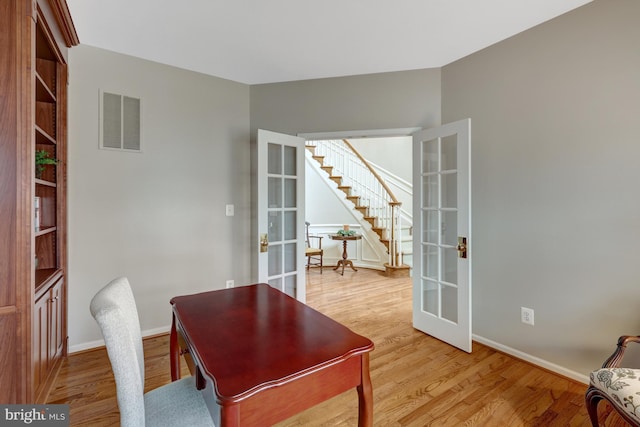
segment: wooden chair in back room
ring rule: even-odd
[[[323,261],[322,236],[312,235],[311,236],[309,232],[310,222],[306,221],[305,224],[306,228],[305,241],[306,246],[305,249],[305,255],[307,258],[307,271],[312,266],[320,266],[320,271],[322,274],[323,265]]]

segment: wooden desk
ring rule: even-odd
[[[337,270],[342,265],[341,275],[343,275],[345,266],[348,266],[355,271],[358,271],[353,265],[352,261],[348,259],[347,248],[347,242],[351,240],[354,241],[360,240],[362,237],[362,235],[345,236],[337,234],[330,235],[332,240],[341,240],[343,243],[343,248],[342,259],[338,261],[338,262],[334,270]]]
[[[359,426],[372,426],[373,411],[372,392],[369,370],[369,353],[373,348],[372,342],[304,304],[265,284],[253,285],[172,298],[173,319],[170,338],[170,356],[172,381],[180,378],[179,341],[183,342],[194,362],[197,388],[202,390],[217,427],[271,425],[347,390],[357,387],[359,406]]]

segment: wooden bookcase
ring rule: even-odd
[[[67,131],[67,53],[78,41],[65,0],[3,0],[0,6],[0,89],[0,198],[0,332],[3,344],[0,348],[0,403],[43,403],[66,352],[67,332],[67,289],[66,284],[67,254],[66,205]],[[58,163],[45,166],[40,174],[34,160],[38,151],[45,152]]]

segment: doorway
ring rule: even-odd
[[[363,196],[361,199],[348,199],[329,178],[326,166],[333,166],[329,157],[323,159],[325,165],[324,172],[317,162],[312,160],[309,152],[305,168],[305,204],[306,220],[310,222],[312,233],[327,236],[336,232],[346,225],[359,234],[363,234],[363,239],[357,242],[349,242],[348,255],[357,266],[384,271],[389,259],[387,236],[379,236],[371,231],[372,226],[362,217],[369,216],[368,222],[379,221],[375,212],[366,214],[361,205],[365,206],[375,204],[372,200],[363,195],[351,178],[343,176],[343,185],[353,187],[350,191],[353,196]],[[346,139],[351,147],[366,160],[375,173],[381,178],[401,204],[398,208],[403,226],[401,236],[398,240],[401,245],[397,259],[402,255],[402,263],[411,265],[412,185],[411,181],[412,153],[411,133],[415,128],[314,134],[303,134],[299,135],[312,144],[320,144],[330,141],[334,143],[342,143],[342,139]],[[340,259],[342,252],[340,242],[324,239],[325,248],[325,267],[335,263]],[[337,170],[350,169],[347,164],[339,165]],[[342,175],[334,169],[332,175]],[[377,227],[384,225],[378,222]]]

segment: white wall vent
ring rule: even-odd
[[[100,91],[100,148],[140,152],[141,150],[141,99],[102,91]]]

